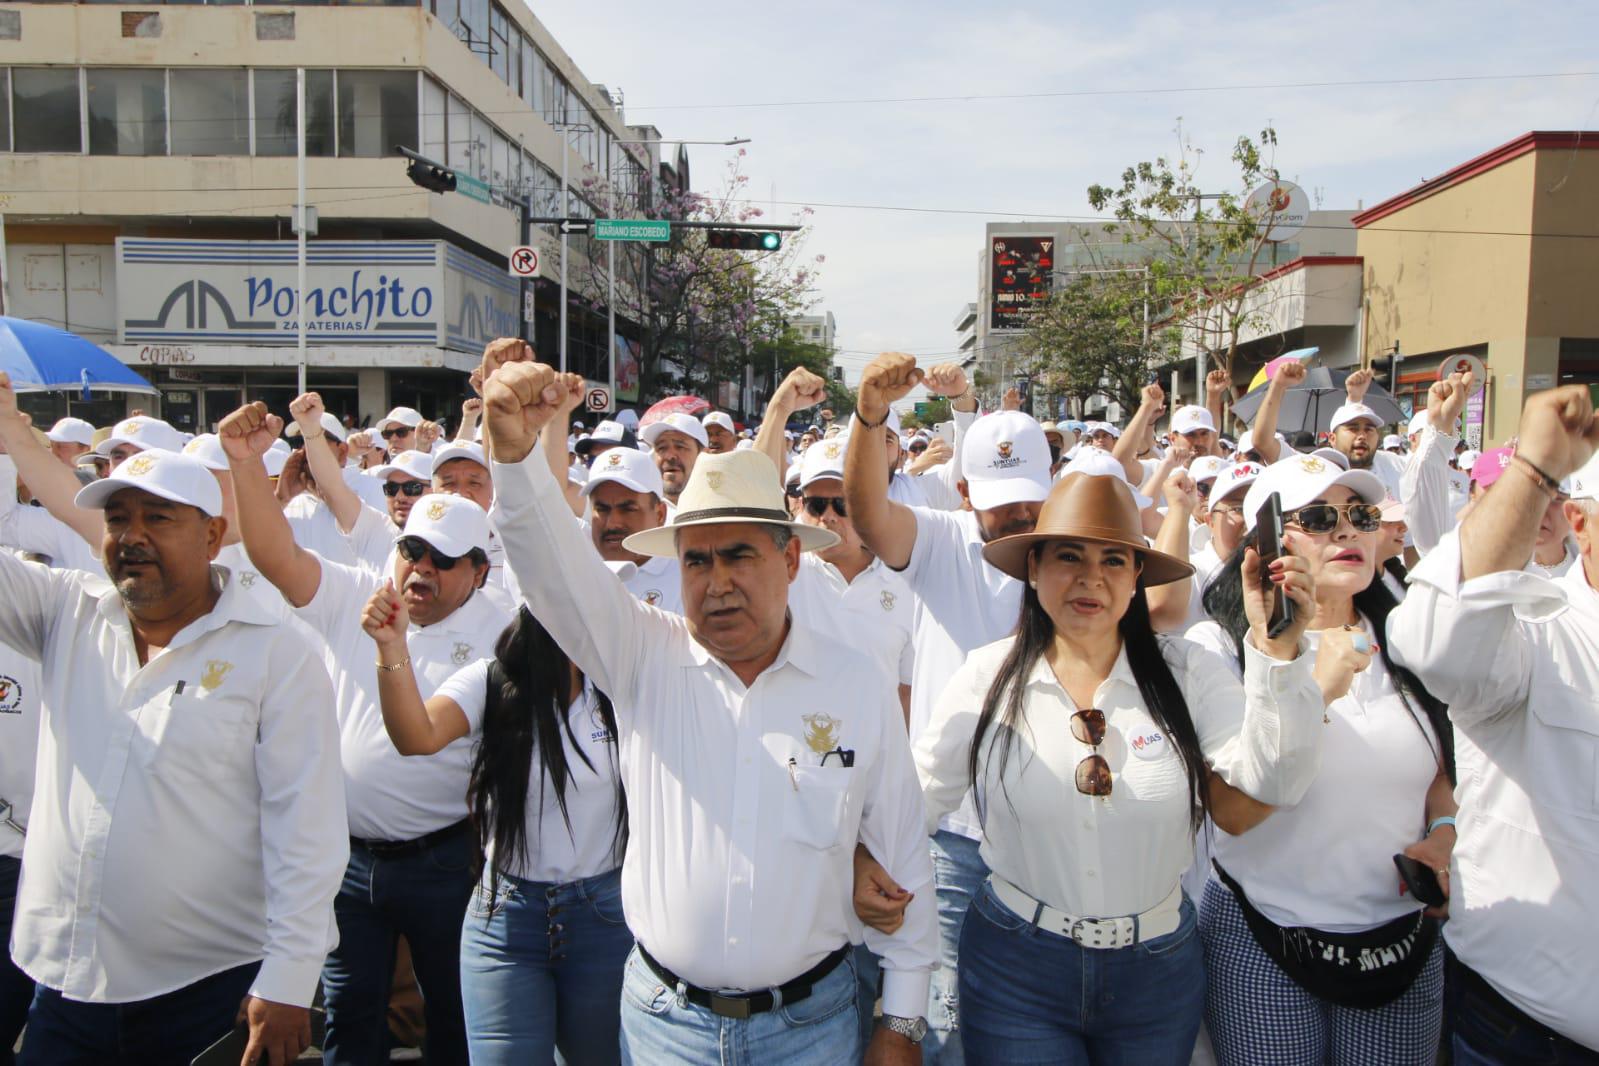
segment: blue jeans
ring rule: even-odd
[[[618,869],[583,880],[562,884],[529,881],[502,875],[492,900],[487,871],[474,894],[461,931],[461,980],[470,1058],[474,1066],[561,1062],[573,1066],[613,1066],[620,1061],[619,1010],[623,971],[634,940],[624,921]]]
[[[240,1007],[260,967],[259,961],[221,972],[167,994],[142,1001],[118,1004],[89,1003],[67,999],[58,991],[39,985],[29,1014],[21,1062],[30,1066],[187,1066],[196,1055],[231,1032]]]
[[[1451,957],[1450,1008],[1454,1026],[1452,1049],[1455,1066],[1599,1066],[1599,1049],[1586,1049],[1552,1032],[1510,1003],[1457,960]]]
[[[923,1043],[923,1066],[962,1066],[964,1060],[959,1024],[959,1000],[957,959],[964,921],[970,902],[990,873],[979,853],[979,841],[940,828],[932,837],[931,846],[934,867],[940,935],[940,964],[932,976],[927,1016],[929,1031]]]
[[[427,1062],[435,1066],[468,1062],[460,987],[460,941],[463,918],[476,881],[476,839],[468,830],[426,848],[394,856],[377,856],[365,845],[352,840],[348,867],[334,904],[340,942],[324,964],[323,983],[328,1022],[323,1061],[329,1066],[370,1066],[387,1063],[389,1055],[387,1015],[398,935],[408,942],[425,1013]]]
[[[17,888],[20,874],[20,860],[10,856],[0,856],[0,1066],[12,1066],[14,1059],[13,1049],[26,1021],[35,990],[33,981],[12,962],[8,948],[13,923]],[[0,832],[11,832],[1,827]]]
[[[1204,1007],[1205,972],[1194,907],[1185,896],[1175,932],[1120,949],[1085,949],[1066,937],[1043,931],[1005,906],[985,883],[970,907],[960,946],[960,994],[963,1008],[962,1041],[967,1060],[975,1066],[1078,1066],[1187,1066],[1192,1055]]]
[[[857,981],[852,954],[814,986],[809,998],[740,1020],[724,1018],[682,999],[658,979],[635,950],[627,961],[621,1005],[622,1060],[628,1066],[701,1066],[710,1062],[722,1066],[848,1066],[859,1061],[862,1053],[856,1003]]]

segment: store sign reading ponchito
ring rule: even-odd
[[[1044,307],[1051,295],[1054,270],[1053,259],[1055,240],[1052,236],[1027,236],[1003,235],[991,239],[990,319],[989,328],[993,330],[1020,330],[1026,327],[1032,316]]]
[[[443,241],[315,241],[307,249],[306,332],[312,344],[403,346],[424,345],[478,353],[489,340],[520,333],[519,285],[498,268]],[[116,241],[119,343],[157,347],[197,344],[295,345],[298,331],[296,242],[121,239]]]

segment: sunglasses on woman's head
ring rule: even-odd
[[[384,494],[392,498],[402,493],[407,497],[418,497],[427,491],[429,485],[420,481],[407,481],[402,483],[390,482],[385,482],[382,487]]]
[[[846,504],[842,497],[807,497],[804,501],[805,510],[813,517],[820,518],[826,513],[830,505],[839,517],[847,517]]]
[[[1293,511],[1285,512],[1283,518],[1285,523],[1292,523],[1308,534],[1325,534],[1333,532],[1337,527],[1341,515],[1347,518],[1352,528],[1359,532],[1375,532],[1381,527],[1381,510],[1377,505],[1359,502],[1342,505],[1311,504]]]
[[[1106,797],[1111,794],[1113,786],[1112,772],[1105,758],[1095,751],[1081,761],[1076,768],[1074,776],[1077,791],[1090,796]],[[1070,720],[1071,733],[1076,740],[1092,748],[1097,748],[1105,739],[1107,726],[1103,710],[1090,708],[1076,712]]]
[[[463,556],[451,556],[443,554],[419,537],[402,537],[397,544],[397,549],[402,558],[413,564],[418,562],[425,556],[429,558],[435,569],[442,571],[453,569]]]

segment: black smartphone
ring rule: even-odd
[[[1415,859],[1402,854],[1394,854],[1393,860],[1403,882],[1410,893],[1416,900],[1429,906],[1440,907],[1447,903],[1447,898],[1434,871]]]
[[[1294,606],[1282,586],[1271,582],[1270,564],[1283,554],[1284,523],[1280,495],[1273,491],[1257,512],[1255,524],[1255,547],[1259,556],[1261,582],[1273,591],[1273,604],[1267,635],[1274,639],[1294,622]]]

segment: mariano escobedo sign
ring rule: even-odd
[[[443,241],[315,241],[307,249],[307,334],[310,345],[434,346],[477,354],[490,339],[520,335],[518,284],[499,269]],[[120,238],[116,241],[118,328],[120,344],[201,344],[296,345],[298,328],[296,243],[292,241],[227,241]]]

